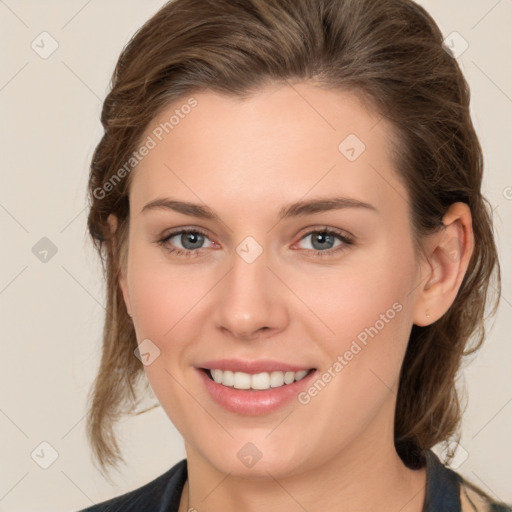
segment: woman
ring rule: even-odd
[[[430,15],[410,0],[206,0],[177,0],[167,4],[141,28],[120,55],[101,116],[105,133],[95,152],[91,168],[89,229],[105,265],[108,299],[101,364],[90,398],[88,434],[102,470],[122,460],[113,429],[116,419],[137,407],[146,382],[184,439],[187,458],[144,487],[86,510],[232,511],[367,510],[418,512],[473,510],[508,510],[442,464],[430,448],[457,434],[461,413],[454,382],[463,354],[477,349],[484,339],[483,320],[490,277],[499,291],[500,273],[488,204],[481,194],[482,154],[469,114],[469,88],[454,58],[443,48],[441,33]]]

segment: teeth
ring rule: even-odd
[[[309,372],[309,370],[304,370],[297,372],[284,372],[280,371],[266,372],[255,374],[250,374],[242,372],[233,372],[228,370],[224,371],[219,369],[211,369],[210,374],[215,382],[228,387],[233,387],[237,389],[245,389],[266,390],[270,388],[280,387],[303,379]]]

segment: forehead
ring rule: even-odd
[[[133,171],[130,202],[142,207],[142,202],[169,194],[197,202],[198,197],[209,204],[225,205],[227,201],[244,198],[248,201],[294,200],[307,194],[324,195],[334,189],[348,196],[365,195],[364,200],[373,200],[375,204],[406,197],[406,193],[395,172],[391,154],[393,131],[391,125],[351,91],[329,90],[307,83],[266,86],[247,98],[223,95],[209,90],[182,98],[166,108],[150,123],[143,137],[152,147]]]

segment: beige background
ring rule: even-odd
[[[0,0],[0,41],[3,49],[0,72],[1,152],[0,226],[2,235],[0,295],[2,357],[0,371],[0,511],[72,511],[123,493],[155,478],[185,456],[181,438],[161,408],[123,423],[119,431],[128,465],[115,478],[114,488],[103,480],[92,464],[84,433],[85,398],[98,364],[104,299],[99,263],[86,236],[86,188],[89,160],[101,134],[100,109],[116,59],[134,31],[163,4],[163,0],[74,0],[70,1]],[[420,2],[432,13],[446,36],[456,30],[470,46],[458,57],[472,89],[472,109],[485,154],[486,171],[485,192],[494,207],[503,269],[503,300],[494,327],[477,359],[465,370],[461,380],[467,382],[469,405],[464,419],[462,445],[456,460],[457,470],[500,499],[512,502],[512,371],[512,345],[510,332],[512,309],[511,264],[512,177],[509,158],[512,128],[512,78],[510,56],[512,52],[512,0],[425,0]],[[58,252],[42,262],[32,251],[43,236],[51,240]],[[55,52],[44,60],[31,46],[33,40],[39,52],[52,49],[50,36],[38,36],[46,30],[59,45]],[[58,457],[46,470],[39,465],[52,463],[52,453]],[[451,38],[459,50],[463,40]]]

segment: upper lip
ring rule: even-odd
[[[300,371],[313,369],[313,366],[286,363],[273,360],[251,360],[229,359],[220,359],[218,360],[211,360],[203,362],[197,365],[197,367],[205,369],[215,369],[237,371],[252,374],[264,372],[281,371],[285,372],[290,371],[296,372]]]

